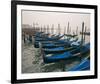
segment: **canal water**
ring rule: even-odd
[[[68,71],[68,69],[69,69],[77,64],[78,64],[82,61],[79,59],[75,59],[74,61],[72,60],[73,61],[70,60],[62,61],[54,63],[45,64],[43,61],[43,59],[39,48],[34,48],[34,47],[33,43],[28,43],[30,42],[25,43],[24,44],[22,39],[22,73],[34,73],[49,72],[57,72]],[[86,43],[90,42],[90,38],[91,37],[87,36],[86,37],[85,43]],[[81,36],[80,34],[79,39]]]

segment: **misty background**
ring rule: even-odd
[[[87,32],[91,31],[90,30],[90,14],[88,13],[84,13],[74,12],[76,13],[72,12],[74,13],[66,12],[67,13],[63,12],[55,12],[41,11],[31,11],[23,10],[22,13],[22,28],[28,27],[29,28],[34,26],[35,23],[35,27],[42,27],[42,28],[46,27],[46,29],[48,24],[49,28],[52,28],[53,23],[54,25],[54,30],[55,28],[54,32],[56,33],[57,30],[55,29],[58,29],[58,24],[60,24],[61,31],[62,33],[64,32],[64,28],[67,28],[68,26],[68,21],[69,23],[69,27],[71,28],[71,32],[76,31],[76,30],[78,26],[78,31],[80,32],[82,28],[82,22],[84,22],[86,27],[87,27]]]

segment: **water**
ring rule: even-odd
[[[34,73],[49,72],[59,72],[66,71],[75,65],[80,63],[81,61],[78,59],[76,59],[73,61],[74,60],[70,61],[72,60],[68,61],[69,60],[65,61],[62,61],[54,63],[45,64],[43,61],[43,57],[42,56],[39,48],[34,48],[34,46],[32,42],[31,44],[28,42],[24,44],[22,40],[22,73]],[[90,37],[88,36],[86,36],[86,40],[85,43],[91,42],[90,41]],[[80,39],[80,36],[79,37]]]
[[[43,62],[43,59],[39,49],[33,48],[35,47],[31,44],[29,45],[23,45],[22,56],[22,73],[32,73],[47,72],[59,72],[64,71],[64,67],[66,67],[67,70],[68,68],[73,66],[75,64],[80,62],[76,61],[72,62],[64,61],[54,63],[46,64]],[[67,64],[66,65],[66,66],[63,65]]]

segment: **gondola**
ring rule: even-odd
[[[71,41],[66,39],[67,40],[63,39],[65,40],[59,40],[54,42],[48,43],[44,44],[46,43],[42,43],[42,48],[50,48],[63,47],[65,46],[68,47],[72,44],[70,43],[76,42],[78,39],[77,38],[72,40]]]
[[[47,54],[50,54],[63,53],[63,52],[72,50],[77,48],[78,47],[79,47],[79,45],[77,46],[64,46],[53,48],[48,48],[42,49],[42,53],[43,52]]]
[[[63,35],[59,35],[61,36],[56,36],[51,38],[49,37],[41,37],[43,36],[39,37],[35,37],[35,41],[40,41],[38,42],[42,41],[45,41],[50,40],[48,41],[58,40],[62,38],[63,37],[65,36]]]
[[[66,71],[81,71],[86,70],[90,70],[90,61],[89,56],[84,59],[78,64],[74,66],[68,70]]]
[[[45,44],[55,43],[56,44],[65,43],[69,41],[70,42],[75,41],[75,42],[79,39],[77,38],[63,38],[65,39],[61,39],[53,41],[43,41],[40,43]]]
[[[53,38],[48,38],[50,37],[46,38],[37,38],[39,37],[35,38],[34,45],[35,48],[39,48],[39,43],[41,42],[54,41],[60,40],[63,36],[64,38],[64,35],[61,35],[61,36]]]
[[[71,41],[69,47],[68,45],[56,47],[54,48],[42,48],[42,52],[45,52],[46,54],[55,53],[60,53],[74,49],[77,49],[75,48],[80,47],[81,41],[79,40],[75,42],[74,42],[71,43]]]
[[[86,44],[80,48],[80,47],[77,48],[73,50],[64,52],[60,54],[59,53],[57,54],[47,54],[43,53],[43,57],[44,63],[48,63],[57,62],[58,61],[67,59],[72,58],[79,56],[80,56],[81,53],[81,55],[90,51],[90,43],[88,43]]]
[[[39,43],[43,44],[42,45],[42,48],[53,48],[63,46],[68,46],[72,43],[77,41],[79,39],[77,38],[67,38],[69,39],[65,39],[53,40],[52,41],[48,40],[36,41],[34,42],[34,46],[35,48],[39,48]]]

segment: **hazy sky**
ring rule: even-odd
[[[49,27],[52,27],[52,24],[54,24],[54,27],[55,29],[58,28],[58,24],[60,24],[62,30],[63,28],[64,30],[65,25],[67,28],[68,25],[68,21],[70,23],[69,26],[70,24],[71,30],[76,30],[76,29],[78,25],[78,30],[80,31],[82,27],[82,22],[84,21],[86,27],[87,25],[87,29],[91,28],[90,27],[90,14],[76,13],[68,13],[54,12],[50,12],[36,11],[22,11],[22,24],[26,24],[33,25],[33,23],[38,23],[38,26],[42,26],[43,27],[45,25],[49,25]]]

